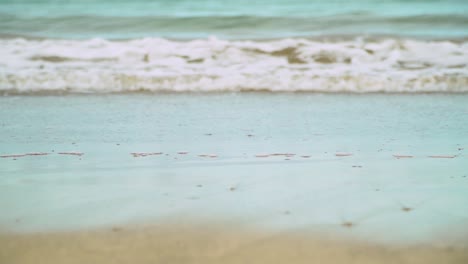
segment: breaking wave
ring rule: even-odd
[[[371,39],[358,37],[351,39],[284,39],[264,41],[231,41],[212,38],[187,41],[176,41],[159,38],[148,38],[123,41],[115,41],[99,39],[83,40],[58,40],[0,39],[0,92],[5,93],[69,92],[74,93],[112,93],[141,91],[158,92],[162,91],[175,92],[195,91],[199,92],[250,91],[293,92],[297,91],[316,92],[468,92],[468,41],[431,41],[393,38]]]

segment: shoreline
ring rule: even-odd
[[[423,95],[450,96],[464,96],[468,95],[468,90],[452,91],[327,91],[305,90],[279,91],[272,91],[265,89],[217,90],[185,90],[181,91],[167,90],[158,90],[152,91],[141,89],[143,90],[104,92],[87,92],[65,91],[56,90],[50,91],[36,91],[20,92],[16,91],[0,90],[0,96],[5,97],[91,97],[114,96],[137,96],[141,95],[156,96],[188,95],[205,96],[241,95],[269,95],[273,96],[286,95],[332,95],[361,96],[369,95],[374,96],[419,96]]]

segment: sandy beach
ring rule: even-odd
[[[468,264],[468,0],[427,1],[319,0],[176,0],[97,0],[75,1],[41,0],[0,0],[0,264],[133,264],[222,263],[451,264]]]
[[[358,241],[338,239],[327,236],[302,231],[278,233],[259,232],[241,228],[234,228],[220,225],[202,226],[178,226],[165,224],[151,227],[114,227],[109,229],[75,232],[22,234],[24,235],[0,234],[0,259],[1,263],[18,264],[40,263],[55,264],[92,263],[247,263],[359,263],[403,263],[420,264],[443,263],[463,264],[468,262],[468,244],[448,247],[440,247],[429,245],[422,245],[405,247],[374,244]]]

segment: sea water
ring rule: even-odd
[[[2,154],[48,153],[42,156],[6,157],[0,159],[2,174],[0,186],[1,227],[19,232],[31,232],[41,230],[75,230],[133,223],[181,222],[188,218],[195,222],[222,222],[270,230],[307,230],[343,234],[378,242],[425,243],[432,241],[455,244],[466,235],[468,175],[466,152],[468,148],[467,95],[366,95],[278,94],[248,93],[207,95],[198,94],[67,96],[16,96],[0,98],[0,141]],[[342,225],[351,221],[356,227],[351,230]],[[83,153],[82,157],[62,153]],[[136,156],[132,153],[153,154],[146,156]]]
[[[228,1],[206,0],[195,1],[185,0],[138,0],[134,1],[86,0],[77,1],[37,0],[2,0],[0,10],[2,15],[0,19],[1,27],[0,34],[8,35],[65,38],[89,38],[100,37],[121,39],[126,38],[157,37],[190,39],[197,38],[205,38],[212,35],[230,39],[246,38],[250,39],[318,36],[327,35],[346,35],[379,34],[427,37],[450,38],[466,37],[468,30],[466,29],[468,6],[465,0],[430,0],[426,1],[414,0],[405,1],[399,0],[356,0],[352,1],[332,0],[328,1],[312,0],[249,0]]]
[[[439,1],[375,1],[369,0],[347,1],[234,1],[226,2],[210,0],[196,1],[1,1],[0,9],[0,92],[8,94],[47,92],[99,93],[145,91],[307,91],[334,92],[465,92],[468,88],[468,45],[466,41],[468,34],[468,4],[463,0]]]
[[[310,230],[356,236],[375,241],[455,243],[466,235],[467,213],[468,83],[468,4],[463,0],[439,1],[288,1],[284,0],[264,1],[52,1],[2,0],[0,5],[0,109],[0,226],[2,230],[21,232],[85,229],[146,222],[155,223],[185,219],[196,221],[233,223],[274,230]]]

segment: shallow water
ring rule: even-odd
[[[310,230],[380,242],[457,244],[466,235],[468,217],[467,213],[468,170],[466,152],[468,148],[468,96],[463,94],[442,95],[438,94],[400,95],[376,94],[360,95],[338,94],[311,94],[228,93],[224,94],[130,94],[122,95],[12,96],[0,98],[0,156],[43,152],[49,155],[0,158],[0,227],[4,230],[23,232],[62,230],[77,230],[126,224],[173,222],[222,222],[270,230]],[[155,153],[155,155],[133,157],[131,153]],[[60,152],[81,152],[82,156],[58,154]],[[274,153],[295,155],[262,157]],[[414,157],[397,159],[394,155],[409,155]]]

